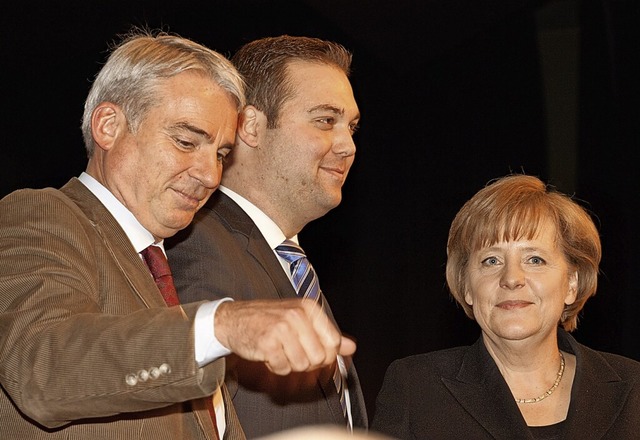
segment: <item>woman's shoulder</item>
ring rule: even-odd
[[[592,350],[594,352],[606,360],[606,361],[614,370],[620,374],[630,374],[632,378],[638,379],[640,376],[640,361],[622,355],[609,352]]]
[[[420,371],[438,371],[451,372],[453,367],[459,366],[470,347],[468,346],[459,346],[450,348],[417,354],[398,359],[392,362],[388,369],[398,371],[407,371],[414,375]]]
[[[581,357],[586,366],[600,370],[610,368],[622,378],[631,378],[637,380],[640,375],[640,361],[631,358],[623,355],[605,351],[598,350],[579,343],[578,342],[577,346],[581,352]]]

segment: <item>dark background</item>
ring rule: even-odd
[[[250,39],[283,33],[323,37],[342,43],[354,52],[352,82],[363,117],[357,140],[358,154],[345,189],[342,205],[309,225],[300,237],[321,278],[323,288],[344,331],[358,339],[356,359],[371,417],[386,367],[394,358],[472,342],[478,335],[477,326],[450,300],[444,282],[445,248],[449,223],[463,203],[491,179],[514,171],[534,174],[577,197],[594,213],[602,238],[604,253],[598,294],[587,303],[575,337],[593,348],[619,353],[640,360],[640,291],[637,280],[639,242],[635,214],[639,208],[637,160],[640,137],[640,51],[640,1],[417,0],[369,1],[112,1],[10,2],[1,8],[2,102],[0,164],[0,197],[20,187],[60,186],[85,169],[86,161],[79,128],[84,100],[92,79],[107,55],[108,44],[137,24],[181,34],[228,55]]]

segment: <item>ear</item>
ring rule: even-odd
[[[259,138],[259,133],[260,129],[266,127],[266,118],[263,113],[253,106],[248,104],[240,113],[238,119],[237,135],[244,143],[253,148],[257,147]]]
[[[469,306],[473,306],[473,299],[469,291],[467,290],[466,289],[464,296],[465,301]]]
[[[104,150],[109,150],[113,145],[118,135],[122,129],[127,130],[125,117],[119,106],[109,102],[102,102],[94,110],[92,114],[92,135],[95,142],[98,147]]]
[[[569,289],[564,301],[566,305],[572,304],[576,301],[577,297],[578,287],[578,272],[574,270],[569,276]]]

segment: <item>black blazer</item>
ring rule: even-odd
[[[404,439],[533,439],[510,390],[480,338],[474,345],[412,356],[393,362],[387,370],[382,388],[378,396],[372,429]],[[569,410],[564,426],[563,439],[606,439],[617,440],[640,439],[640,362],[616,355],[592,350],[579,343],[564,330],[558,329],[559,347],[564,351],[575,354],[577,363]]]
[[[220,191],[216,191],[208,202],[198,213],[192,225],[165,243],[177,290],[182,303],[233,296],[236,300],[293,298],[297,295],[278,259],[250,217],[232,200]],[[226,382],[239,418],[248,439],[303,425],[318,424],[336,424],[345,426],[341,408],[332,378],[333,368],[326,368],[313,373],[297,374],[282,377],[269,372],[262,363],[249,362],[230,356],[227,360],[227,375]],[[368,425],[364,400],[356,371],[350,359],[346,359],[349,372],[349,387],[354,426],[365,429]]]

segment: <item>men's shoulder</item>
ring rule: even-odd
[[[228,229],[248,235],[255,226],[255,224],[249,216],[232,198],[220,191],[216,191],[210,198],[205,205],[197,215],[193,225],[195,225],[200,221],[216,221],[222,224]]]
[[[8,194],[0,200],[1,205],[8,206],[14,204],[21,204],[26,202],[41,203],[47,202],[54,203],[66,203],[70,202],[70,198],[59,189],[49,187],[41,188],[36,189],[32,188],[26,188],[18,189]]]
[[[165,246],[170,253],[179,248],[190,248],[197,246],[215,247],[216,243],[221,244],[226,240],[238,234],[245,237],[241,239],[243,243],[256,227],[250,217],[230,198],[217,190],[207,202],[196,214],[191,224],[173,236],[165,240]]]
[[[11,223],[13,220],[22,222],[22,219],[26,218],[30,219],[30,223],[34,224],[40,219],[51,223],[54,218],[84,216],[77,203],[63,190],[47,187],[48,188],[34,189],[28,188],[16,190],[3,198],[0,202],[0,209],[3,213],[2,219],[4,223]]]

